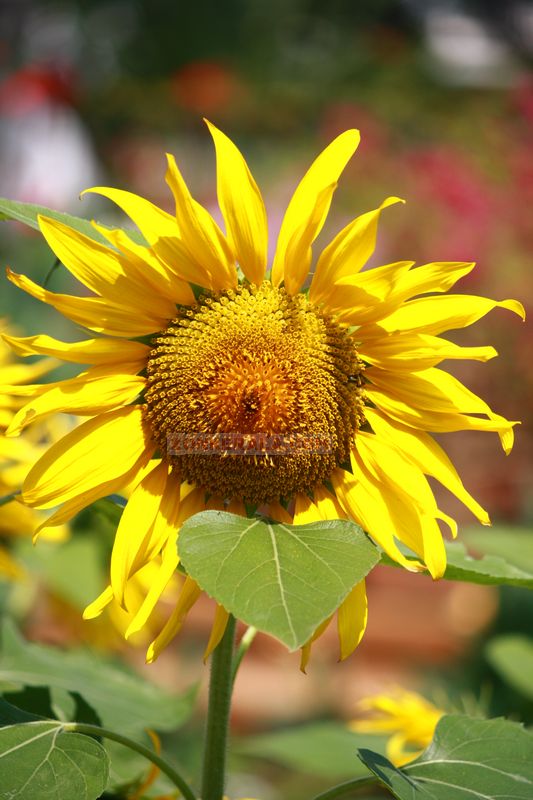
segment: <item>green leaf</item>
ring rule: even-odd
[[[181,528],[178,544],[180,557],[189,575],[211,596],[236,617],[277,638],[293,650],[305,644],[322,621],[336,610],[353,586],[366,576],[379,559],[379,552],[356,524],[345,520],[323,521],[301,526],[272,524],[219,511],[206,511],[191,517]]]
[[[82,609],[104,589],[106,578],[97,540],[89,535],[77,535],[64,542],[41,541],[37,548],[28,540],[20,540],[17,547],[17,555],[22,563],[38,577],[48,589],[78,609]]]
[[[524,636],[512,634],[498,637],[490,641],[486,649],[487,658],[492,666],[508,684],[528,698],[533,700],[533,639]]]
[[[364,745],[371,745],[380,752],[384,751],[385,737],[354,733],[345,726],[334,722],[318,722],[252,737],[234,743],[233,749],[245,755],[269,760],[304,774],[309,774],[334,780],[342,780],[367,775],[367,770],[357,758],[357,750]]]
[[[79,693],[90,706],[96,711],[104,726],[132,736],[148,728],[164,731],[173,730],[180,726],[192,713],[195,691],[191,690],[181,695],[171,694],[134,674],[118,663],[112,663],[95,654],[83,649],[68,651],[41,645],[28,643],[21,639],[13,625],[5,621],[2,630],[2,651],[0,659],[0,681],[17,685],[44,686]]]
[[[399,800],[478,800],[530,800],[533,796],[533,736],[520,725],[503,719],[483,720],[454,715],[443,717],[438,723],[432,743],[420,757],[401,769],[396,768],[383,756],[364,749],[359,751],[362,761]]]
[[[35,721],[0,728],[0,772],[2,779],[0,790],[0,800],[70,800],[97,800],[106,786],[109,764],[105,749],[93,738],[75,733],[64,732],[60,723],[52,721]]]
[[[16,724],[40,720],[43,718],[19,708],[0,697],[0,727],[10,726]]]
[[[494,526],[489,528],[479,526],[466,529],[460,536],[473,550],[487,555],[500,556],[506,561],[533,575],[533,530],[517,527]]]
[[[447,566],[443,579],[448,580],[490,585],[511,585],[523,588],[533,589],[533,573],[520,568],[510,563],[500,556],[488,555],[478,559],[468,554],[464,544],[460,542],[446,542]],[[382,554],[382,563],[388,566],[400,567],[400,565],[385,554]],[[402,552],[411,555],[407,548],[401,547]]]
[[[15,220],[39,231],[38,215],[43,215],[59,221],[73,228],[79,232],[103,244],[109,244],[105,238],[97,231],[89,220],[81,218],[38,205],[10,200],[6,198],[0,198],[0,220]],[[137,243],[146,244],[143,238],[137,231],[127,230],[128,235]]]

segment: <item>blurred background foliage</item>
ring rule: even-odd
[[[287,200],[311,160],[330,139],[348,127],[361,128],[362,143],[337,192],[330,219],[315,251],[350,219],[395,193],[408,201],[384,214],[374,264],[400,260],[475,260],[479,266],[458,288],[461,292],[520,299],[531,313],[533,224],[533,3],[522,0],[330,0],[194,0],[0,0],[0,195],[122,225],[112,205],[78,193],[94,184],[127,188],[170,210],[172,204],[164,183],[165,151],[174,153],[196,197],[217,215],[214,154],[202,117],[210,118],[236,141],[245,154],[267,200],[272,248]],[[298,673],[298,658],[261,636],[254,642],[237,684],[233,723],[237,732],[264,733],[292,722],[351,718],[359,698],[394,683],[442,692],[459,702],[533,722],[533,690],[516,685],[487,641],[500,634],[531,634],[533,598],[523,590],[443,583],[378,567],[369,580],[370,618],[365,640],[350,662],[338,666],[333,633],[318,642],[307,678]],[[34,548],[21,536],[13,548],[27,576],[15,583],[0,580],[2,603],[31,639],[65,647],[87,643],[112,652],[159,685],[185,690],[195,680],[213,612],[207,600],[197,608],[180,639],[150,669],[143,666],[143,650],[122,643],[119,618],[83,624],[79,611],[105,586],[114,519],[101,506],[78,516],[69,543],[42,542]],[[490,512],[499,529],[483,535],[483,547],[510,541],[519,567],[531,552],[533,375],[531,329],[498,310],[471,330],[449,336],[462,343],[495,345],[501,357],[487,365],[454,366],[454,372],[502,414],[521,421],[514,453],[506,460],[494,437],[471,433],[448,434],[443,441],[470,490]],[[5,282],[0,292],[0,315],[23,335],[45,331],[57,337],[79,338],[75,327]],[[55,260],[40,237],[20,225],[3,223],[0,242],[2,262],[42,283]],[[305,785],[280,766],[266,761],[250,784],[251,762],[239,754],[235,790],[268,798],[305,796]],[[183,759],[195,764],[198,725],[193,721],[179,740]],[[79,291],[65,270],[57,269],[47,284],[54,291]],[[466,527],[472,523],[450,497],[438,499]],[[320,760],[307,741],[307,769]],[[468,544],[481,547],[474,530]]]

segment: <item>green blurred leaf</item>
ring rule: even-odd
[[[77,535],[64,542],[41,541],[36,548],[29,540],[21,540],[17,547],[17,556],[31,572],[36,573],[48,589],[78,609],[82,609],[105,589],[105,579],[104,564],[95,536],[85,535]]]
[[[105,749],[93,738],[74,733],[65,732],[60,723],[52,721],[34,721],[23,724],[17,724],[0,728],[0,773],[2,777],[0,800],[96,800],[105,788],[108,772],[108,759]]]
[[[529,573],[533,574],[533,530],[524,528],[514,527],[494,526],[490,528],[480,527],[466,529],[460,536],[474,551],[487,555],[500,556],[510,563]]]
[[[520,725],[503,719],[483,720],[456,715],[443,717],[438,723],[432,743],[420,757],[401,769],[396,768],[383,756],[364,749],[359,751],[362,761],[399,800],[470,800],[474,798],[510,800],[530,800],[533,796],[533,736]]]
[[[486,555],[479,559],[470,556],[462,542],[447,542],[446,547],[448,562],[448,566],[444,577],[448,580],[463,581],[484,584],[500,584],[511,585],[533,589],[533,574],[510,563],[500,556]]]
[[[59,221],[69,226],[100,243],[109,244],[105,238],[96,230],[89,220],[51,209],[43,206],[0,198],[0,220],[15,220],[39,231],[38,215],[43,215]],[[128,229],[127,233],[136,243],[145,244],[143,237],[137,232]]]
[[[511,634],[498,637],[490,641],[486,648],[486,655],[493,668],[497,671],[504,681],[530,699],[533,699],[533,639],[524,636]]]
[[[37,718],[45,718],[50,719],[55,717],[52,707],[51,693],[48,687],[40,686],[28,686],[13,692],[9,690],[2,691],[3,700],[23,713],[29,713]]]
[[[206,511],[191,517],[181,528],[178,544],[180,557],[190,576],[211,596],[239,619],[276,637],[293,650],[305,644],[321,622],[336,610],[353,586],[366,576],[379,559],[379,553],[357,524],[343,520],[323,521],[302,526],[271,524],[218,511]]]
[[[447,580],[466,582],[489,585],[510,585],[524,588],[533,589],[533,573],[520,568],[500,557],[495,555],[486,555],[479,559],[469,555],[463,542],[445,542],[447,557],[447,567],[443,578]],[[382,554],[382,563],[388,566],[401,567],[386,554]],[[412,555],[406,547],[399,547],[405,554]]]
[[[51,687],[50,692],[51,708],[53,712],[53,716],[61,722],[67,722],[76,720],[76,699],[72,693],[60,687]]]
[[[385,737],[354,733],[345,726],[335,722],[318,722],[298,727],[255,736],[234,743],[234,750],[247,756],[269,760],[300,772],[334,780],[342,780],[367,775],[367,770],[357,758],[357,748],[370,745],[379,752],[384,752]]]
[[[178,728],[192,713],[195,691],[191,690],[182,695],[172,694],[134,674],[118,663],[112,663],[93,653],[83,649],[64,651],[57,648],[24,642],[12,624],[5,622],[2,628],[2,648],[0,660],[0,681],[18,685],[51,687],[79,693],[97,713],[104,726],[128,735],[134,735],[148,728],[164,731]]]
[[[0,697],[0,727],[2,727],[33,721],[41,720],[42,718],[37,715],[30,713],[15,706]]]

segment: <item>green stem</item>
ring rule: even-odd
[[[233,656],[236,620],[230,614],[223,638],[213,652],[212,657],[208,707],[205,739],[201,796],[203,800],[222,800],[224,792],[227,743],[232,687],[232,660]]]
[[[72,722],[61,724],[65,730],[110,739],[119,743],[137,752],[145,757],[158,767],[174,784],[180,791],[185,800],[197,800],[195,795],[185,780],[175,769],[156,753],[147,747],[127,737],[115,732],[95,725]]]
[[[232,684],[234,683],[237,675],[237,673],[243,658],[251,645],[257,633],[257,629],[253,626],[249,626],[241,639],[233,662],[232,671]]]
[[[353,790],[357,791],[357,790],[371,786],[375,786],[379,785],[376,777],[372,776],[364,777],[351,780],[333,787],[317,796],[312,800],[333,800],[342,796]]]
[[[13,492],[0,498],[0,506],[2,506],[10,502],[20,495],[22,491],[18,490],[17,490]]]
[[[56,258],[53,264],[47,273],[44,279],[43,284],[43,288],[47,288],[50,279],[55,271],[60,265],[61,263],[59,258]]]

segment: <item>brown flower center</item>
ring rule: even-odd
[[[306,492],[329,477],[334,468],[348,460],[351,440],[363,420],[363,402],[360,378],[362,367],[350,336],[336,323],[310,304],[303,295],[292,296],[266,282],[259,287],[243,287],[214,296],[201,298],[193,308],[182,311],[154,341],[147,367],[146,415],[163,456],[177,468],[182,478],[226,499],[239,498],[256,504],[290,497],[296,492]]]

